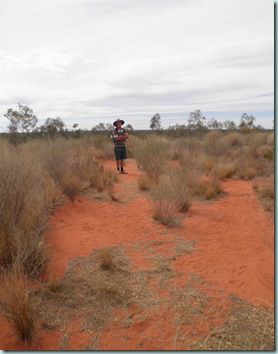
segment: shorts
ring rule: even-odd
[[[125,147],[114,147],[114,151],[115,159],[118,160],[123,160],[127,158],[126,149]]]

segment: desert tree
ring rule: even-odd
[[[134,130],[133,126],[131,124],[127,124],[125,128],[125,130],[129,132],[133,132]]]
[[[223,128],[227,130],[236,130],[238,128],[235,122],[231,120],[225,120],[223,123]]]
[[[113,130],[114,126],[110,123],[106,123],[102,122],[97,125],[93,127],[91,131],[94,132],[102,132],[109,131]]]
[[[218,121],[213,117],[207,122],[207,128],[211,130],[222,130],[223,128],[223,123]]]
[[[256,119],[253,115],[248,115],[247,113],[243,113],[245,114],[242,114],[239,126],[241,130],[247,130],[254,129],[255,127],[254,123]]]
[[[49,118],[51,117],[47,118],[44,124],[40,127],[40,131],[43,133],[45,133],[51,136],[55,135],[60,132],[65,132],[66,130],[66,125],[62,120],[60,117],[54,118]]]
[[[161,118],[159,114],[157,113],[151,118],[150,123],[150,128],[153,130],[157,130],[155,131],[162,130],[161,122]]]
[[[205,131],[207,130],[206,123],[206,119],[204,116],[203,117],[201,112],[199,109],[192,112],[190,114],[190,118],[189,116],[187,128],[190,130],[197,131],[202,132],[200,131]]]
[[[8,128],[8,129],[10,133],[19,133],[17,132],[28,133],[34,131],[36,125],[38,121],[38,119],[36,115],[34,115],[33,110],[29,107],[27,105],[23,105],[19,103],[18,104],[18,109],[14,109],[10,108],[8,109],[6,114],[3,115],[10,121]]]
[[[176,137],[180,137],[185,135],[187,131],[187,128],[185,124],[179,125],[181,124],[176,124],[168,127],[168,131],[170,131],[172,136]]]
[[[179,125],[181,124],[176,124],[171,126],[170,127],[169,125],[168,130],[174,130],[178,131],[176,130],[180,131],[188,129],[187,128],[185,124]]]

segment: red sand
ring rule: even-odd
[[[257,304],[274,303],[274,235],[273,224],[259,202],[252,189],[252,182],[226,179],[223,183],[223,188],[226,193],[222,198],[211,203],[193,203],[192,207],[186,212],[183,227],[170,229],[153,221],[151,217],[151,207],[146,195],[138,190],[137,178],[142,172],[138,171],[135,160],[128,160],[126,168],[129,174],[119,176],[119,182],[115,185],[113,194],[121,202],[96,200],[88,200],[84,197],[78,197],[73,204],[69,202],[57,210],[50,220],[51,227],[46,234],[46,241],[51,245],[52,253],[51,267],[57,274],[62,275],[69,259],[90,253],[95,247],[115,246],[121,243],[167,239],[167,233],[176,234],[188,241],[196,239],[198,252],[179,256],[173,263],[177,273],[198,274],[214,289],[235,294]],[[173,339],[176,330],[164,319],[155,315],[151,318],[140,321],[138,314],[134,309],[133,324],[127,329],[122,329],[101,333],[99,339],[100,349],[107,350],[160,349],[173,349]],[[0,349],[24,349],[24,344],[17,341],[6,321],[1,319],[0,324],[3,329],[0,335]],[[44,350],[56,350],[59,339],[58,331],[47,332],[42,330],[37,348]],[[72,349],[81,349],[89,341],[88,334],[77,331],[71,338]],[[136,267],[147,267],[148,263],[141,251],[134,251],[129,256]],[[148,337],[159,338],[163,338],[158,342],[142,340]],[[109,161],[106,166],[115,168],[115,161]],[[218,320],[214,318],[211,323]],[[181,276],[179,282],[183,281]]]

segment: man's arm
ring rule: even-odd
[[[129,137],[123,136],[116,136],[114,137],[115,141],[120,141],[125,140]]]
[[[120,141],[128,139],[129,137],[127,133],[123,133],[125,134],[122,136],[115,135],[114,137],[115,141]]]

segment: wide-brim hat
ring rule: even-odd
[[[122,124],[123,126],[125,122],[123,120],[119,119],[117,119],[113,124],[115,127],[116,125],[116,123],[120,121]]]

